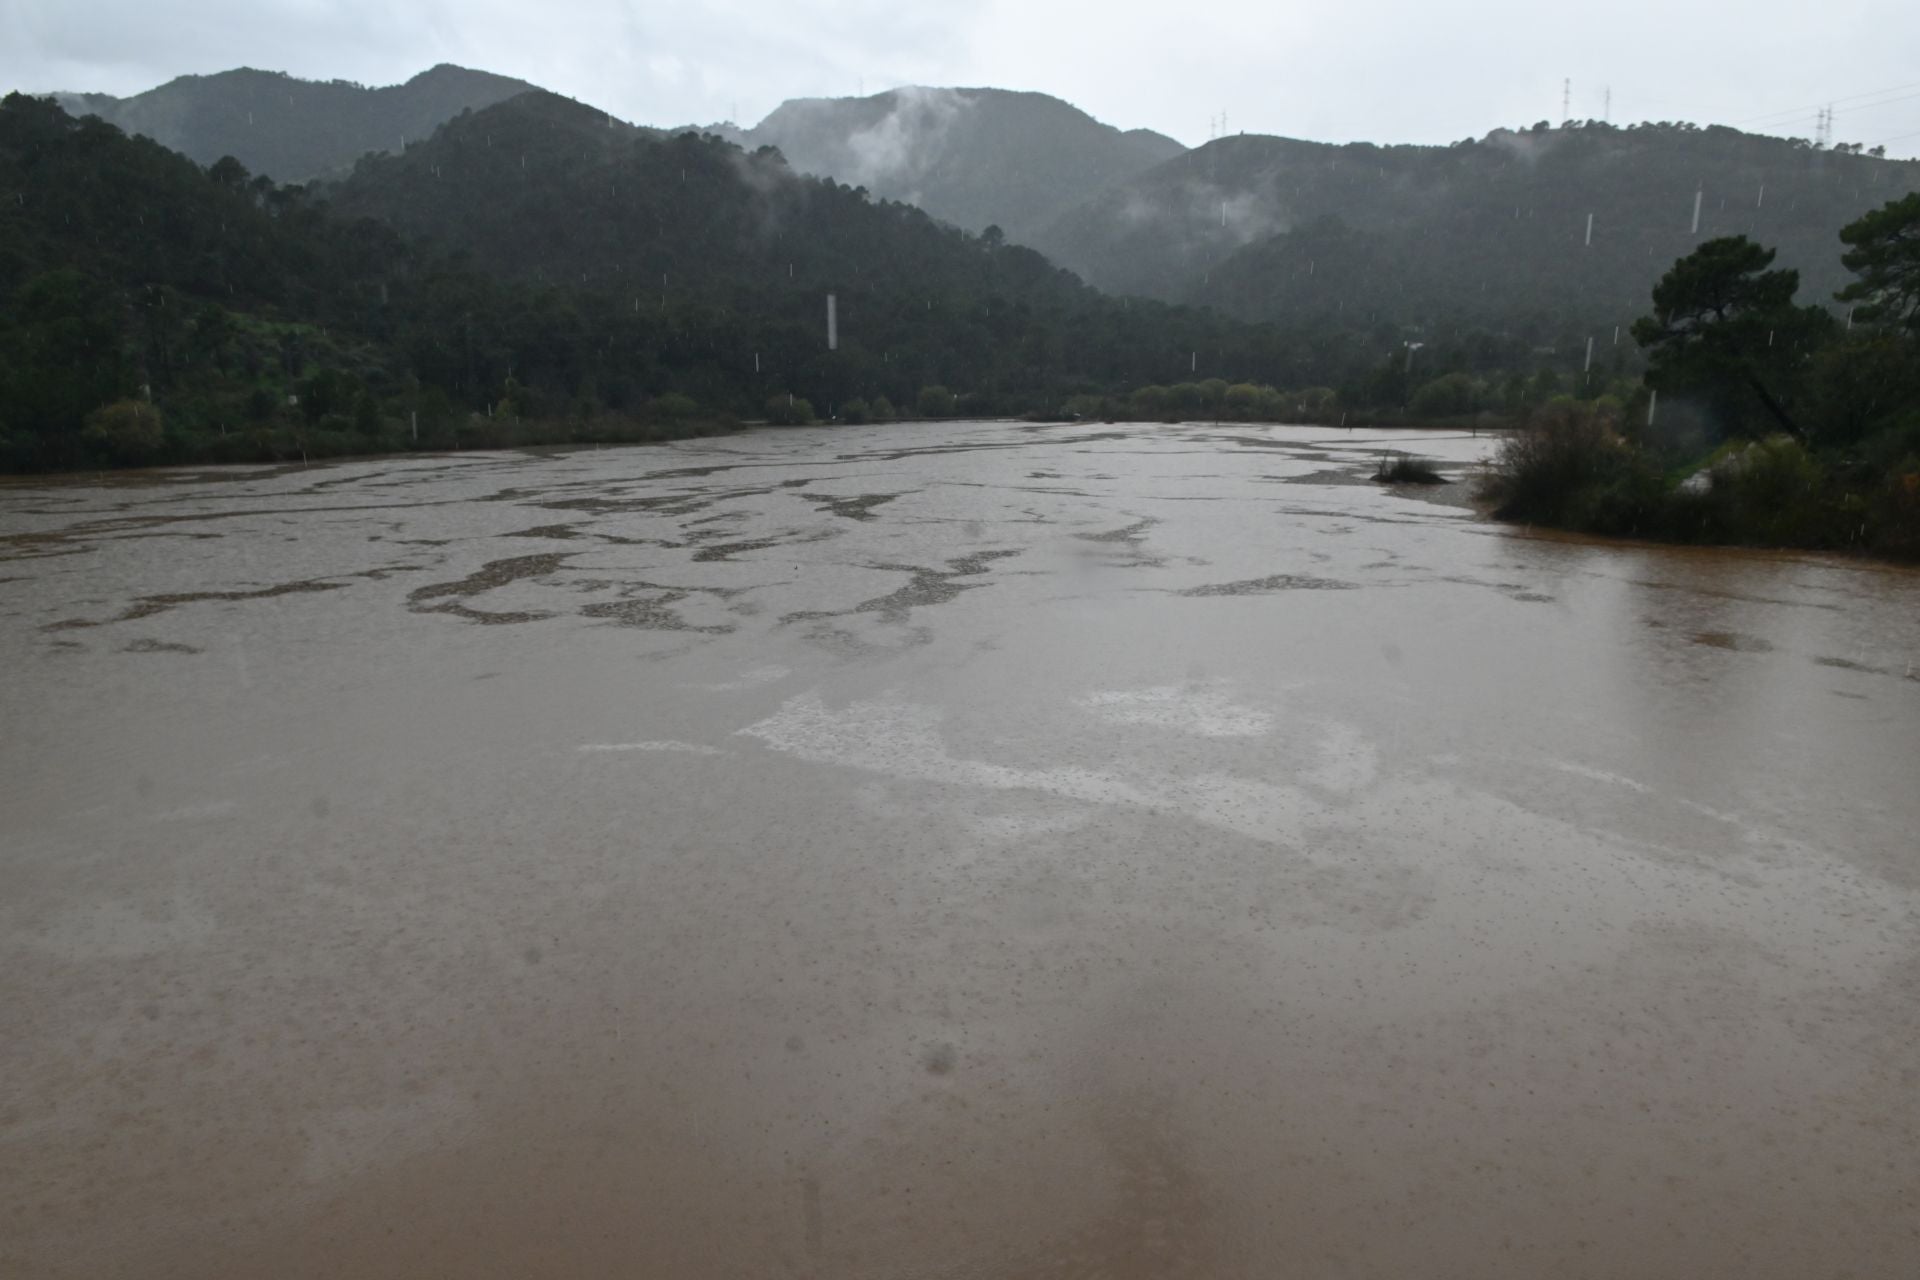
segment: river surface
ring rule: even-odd
[[[1388,491],[1365,482],[1383,436],[1318,428],[953,424],[773,431],[645,449],[452,456],[0,485],[0,1274],[10,1277],[914,1277],[1902,1277],[1920,1266],[1920,573],[1818,557],[1597,544],[1494,525],[1465,507],[1461,489]],[[1486,439],[1393,435],[1460,477]]]

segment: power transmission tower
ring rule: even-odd
[[[1816,146],[1826,148],[1831,144],[1833,133],[1833,109],[1830,104],[1818,113],[1816,127]]]
[[[1567,77],[1563,82],[1562,107],[1560,117],[1563,124],[1571,120],[1570,109],[1571,81]]]
[[[1604,89],[1603,98],[1603,123],[1610,123],[1611,111],[1611,90],[1609,85]]]

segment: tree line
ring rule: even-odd
[[[1555,405],[1507,443],[1487,479],[1486,491],[1501,515],[1595,532],[1689,541],[1864,549],[1920,557],[1920,193],[1888,202],[1844,227],[1839,260],[1852,279],[1835,294],[1838,310],[1801,300],[1799,272],[1775,266],[1775,251],[1742,235],[1710,239],[1676,262],[1652,290],[1652,311],[1632,324],[1632,337],[1649,358],[1643,386],[1629,404],[1598,411],[1570,404]]]

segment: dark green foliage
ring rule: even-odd
[[[1605,412],[1562,406],[1540,414],[1505,440],[1481,479],[1480,494],[1501,518],[1601,534],[1687,542],[1865,550],[1910,557],[1920,555],[1920,412],[1913,415],[1910,428],[1886,430],[1851,454],[1818,453],[1787,435],[1729,445],[1707,460],[1682,458],[1621,439]]]
[[[1794,300],[1793,271],[1774,269],[1772,251],[1732,236],[1696,244],[1662,282],[1646,325],[1661,425],[1648,431],[1634,350],[1581,327],[1584,305],[1570,294],[1529,319],[1406,326],[1385,314],[1339,319],[1365,292],[1319,280],[1319,272],[1377,272],[1378,299],[1418,295],[1436,264],[1394,249],[1380,228],[1311,220],[1260,248],[1289,284],[1287,319],[1267,324],[1094,292],[1029,249],[939,224],[920,211],[791,171],[773,150],[748,153],[718,138],[633,130],[566,99],[534,92],[458,118],[402,154],[366,157],[351,178],[331,187],[279,187],[237,151],[203,169],[157,145],[16,94],[0,106],[0,469],[47,468],[667,437],[718,430],[741,418],[810,421],[816,404],[844,421],[961,414],[1340,423],[1535,414],[1602,424],[1601,441],[1542,443],[1507,495],[1506,510],[1577,527],[1668,536],[1822,540],[1823,545],[1905,545],[1920,389],[1919,335],[1900,325],[1905,204],[1849,226],[1848,257],[1869,287],[1852,333]],[[1805,448],[1744,454],[1707,495],[1670,492],[1665,482],[1729,436],[1761,438],[1790,424]],[[1363,161],[1391,168],[1393,152],[1338,149],[1364,185]],[[1472,254],[1431,279],[1463,297]],[[826,295],[838,298],[839,349],[825,348]]]
[[[1743,234],[1779,248],[1814,296],[1825,297],[1845,281],[1832,237],[1867,207],[1920,189],[1920,162],[1886,160],[1718,127],[1662,124],[1622,128],[1590,121],[1565,127],[1504,130],[1449,146],[1335,145],[1256,135],[1220,138],[1095,195],[1026,241],[1104,289],[1217,306],[1243,318],[1275,322],[1290,332],[1345,330],[1367,335],[1377,323],[1443,342],[1472,332],[1515,335],[1531,346],[1571,347],[1593,334],[1603,345],[1638,312],[1660,271],[1708,238]],[[1700,230],[1691,226],[1695,194],[1700,195]]]
[[[1820,546],[1841,544],[1839,495],[1832,491],[1825,467],[1797,441],[1783,436],[1746,445],[1722,457],[1712,468],[1708,498],[1721,540],[1740,541],[1772,546]]]
[[[1505,437],[1479,484],[1480,495],[1502,519],[1619,534],[1638,532],[1645,494],[1660,487],[1658,475],[1649,475],[1603,413],[1558,405],[1533,416],[1526,425]]]
[[[14,291],[13,305],[0,310],[0,417],[14,434],[16,455],[40,466],[76,465],[85,456],[78,436],[88,415],[97,408],[137,392],[139,375],[119,298],[99,283],[74,269],[62,268],[35,277]]]
[[[553,95],[531,94],[457,120],[405,156],[371,157],[333,195],[340,212],[375,217],[408,238],[432,239],[494,276],[554,291],[556,315],[529,325],[517,314],[508,321],[593,364],[620,363],[624,376],[653,381],[669,368],[677,386],[700,400],[751,412],[773,387],[793,387],[821,405],[880,395],[911,402],[922,385],[941,383],[997,403],[1138,378],[1140,369],[1172,369],[1198,349],[1252,372],[1271,360],[1271,349],[1244,325],[1157,305],[1116,303],[1095,293],[1029,250],[965,235],[908,206],[873,201],[862,191],[794,174],[773,150],[749,153],[713,136],[660,136],[609,125],[603,115]],[[839,299],[839,350],[825,350],[825,295]]]
[[[146,401],[128,399],[104,406],[89,414],[82,434],[88,446],[116,463],[135,466],[157,457],[164,446],[164,429],[160,413]]]
[[[1372,478],[1378,483],[1397,484],[1437,485],[1446,483],[1445,478],[1428,459],[1398,451],[1389,451],[1381,457]]]
[[[807,399],[787,393],[781,393],[768,398],[765,405],[766,420],[773,425],[805,425],[814,421],[814,409]]]
[[[857,191],[790,173],[773,153],[749,156],[718,139],[645,135],[554,96],[533,94],[462,118],[403,156],[369,158],[342,188],[277,187],[229,161],[205,171],[154,144],[17,94],[0,105],[0,232],[0,410],[7,467],[74,467],[114,461],[80,436],[87,413],[145,389],[170,424],[161,462],[281,450],[274,432],[349,436],[361,447],[412,447],[412,417],[431,396],[452,411],[418,437],[419,447],[469,446],[531,418],[579,423],[600,412],[636,413],[668,393],[689,396],[701,412],[649,416],[683,425],[756,414],[773,388],[790,388],[817,404],[914,402],[922,385],[959,385],[951,412],[1011,408],[1184,365],[1196,348],[1256,370],[1267,357],[1258,333],[1211,316],[1105,300],[1028,250],[969,237],[904,206],[876,204]],[[824,349],[824,294],[840,296],[841,350]]]
[[[1920,343],[1912,336],[1872,329],[1858,329],[1829,343],[1815,354],[1806,372],[1806,393],[1816,412],[1809,418],[1814,444],[1823,447],[1850,447],[1881,430],[1902,414],[1920,410]]]
[[[921,388],[916,398],[916,410],[921,417],[938,418],[952,416],[956,410],[956,400],[952,392],[940,385],[929,385]]]
[[[699,412],[699,405],[690,397],[677,392],[669,392],[653,399],[649,407],[650,414],[658,418],[670,421],[680,421],[696,417]]]
[[[1654,314],[1634,321],[1634,340],[1651,355],[1647,383],[1656,390],[1704,397],[1723,415],[1725,429],[1736,434],[1759,434],[1770,428],[1804,439],[1807,433],[1789,410],[1793,388],[1816,347],[1832,329],[1832,318],[1819,308],[1795,306],[1798,272],[1770,269],[1776,253],[1739,236],[1713,239],[1674,264],[1653,289]]]
[[[334,368],[323,368],[300,383],[298,393],[301,411],[307,421],[313,423],[327,417],[344,413],[364,391],[352,376]]]
[[[77,437],[87,412],[145,388],[170,423],[165,459],[239,456],[260,431],[345,432],[363,446],[413,447],[412,416],[434,395],[451,411],[417,438],[419,448],[471,444],[485,433],[459,424],[468,413],[509,425],[533,417],[578,423],[597,413],[634,414],[669,392],[690,396],[706,420],[758,416],[769,393],[790,389],[818,405],[916,405],[922,386],[953,387],[952,413],[1017,413],[1150,382],[1177,386],[1169,413],[1274,418],[1275,407],[1227,406],[1226,387],[1338,385],[1347,404],[1404,406],[1409,388],[1382,335],[1296,338],[1203,313],[1097,295],[1029,250],[942,227],[914,208],[871,201],[864,192],[793,174],[772,151],[748,154],[716,138],[666,137],[615,125],[581,105],[536,92],[462,117],[402,155],[369,157],[341,187],[279,187],[232,160],[205,172],[157,146],[28,98],[7,99],[0,124],[0,293],[31,292],[0,318],[0,417],[9,432],[4,466],[77,466],[99,461]],[[1499,342],[1431,343],[1419,355],[1425,379],[1463,371],[1477,379],[1538,358]],[[840,350],[824,349],[825,294],[840,299]]]
[[[1435,379],[1421,386],[1410,399],[1409,407],[1417,416],[1438,418],[1471,414],[1479,405],[1479,391],[1473,379],[1466,374],[1455,372]]]
[[[1850,247],[1842,256],[1842,263],[1859,278],[1838,293],[1839,300],[1857,303],[1856,319],[1920,333],[1920,193],[1914,193],[1869,213],[1841,229],[1840,238]]]

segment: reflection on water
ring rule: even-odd
[[[1911,1275],[1920,1173],[1920,857],[1919,574],[1815,557],[1606,545],[1486,524],[1459,497],[1366,484],[1383,438],[1361,430],[956,424],[770,432],[649,449],[456,456],[0,487],[0,961],[8,975],[0,1067],[0,1274],[44,1276],[526,1276]],[[1439,434],[1391,441],[1461,475],[1487,442]]]

